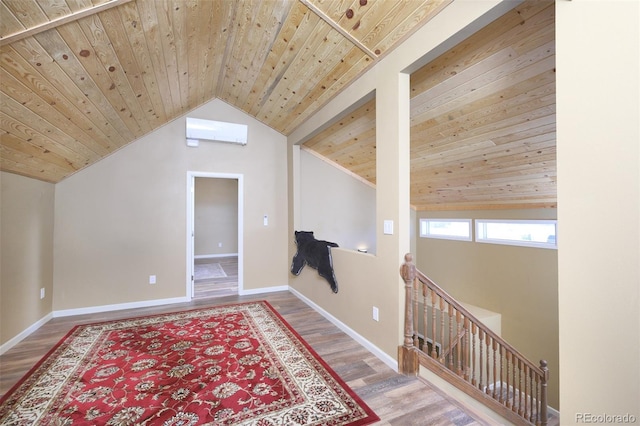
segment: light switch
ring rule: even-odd
[[[264,214],[263,221],[264,226],[268,226],[268,217],[269,216],[265,215]]]
[[[384,220],[384,225],[383,230],[384,234],[392,235],[393,233],[393,220]]]

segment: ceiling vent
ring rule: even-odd
[[[186,141],[188,146],[197,147],[200,140],[207,141],[214,141],[232,143],[243,145],[247,144],[248,125],[208,120],[186,117]]]

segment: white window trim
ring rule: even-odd
[[[475,222],[476,242],[482,243],[506,245],[552,249],[557,249],[558,235],[557,220],[502,220],[476,219]],[[520,223],[543,224],[551,224],[555,225],[556,230],[554,243],[513,240],[507,240],[492,238],[483,238],[481,237],[484,233],[481,228],[484,223]]]
[[[420,237],[425,238],[443,239],[447,240],[466,241],[472,241],[472,219],[462,219],[440,218],[420,218],[419,229],[419,233]],[[426,228],[429,229],[428,222],[460,222],[468,224],[469,233],[468,237],[453,236],[443,235],[431,234],[427,232],[423,233],[423,228],[422,223],[426,221],[427,225]]]

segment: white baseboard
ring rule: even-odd
[[[243,290],[245,289],[239,289],[238,294],[243,296],[244,295],[256,295],[264,293],[270,293],[274,292],[287,291],[290,289],[288,285],[284,285],[286,286],[276,286],[263,288],[253,289]]]
[[[222,254],[214,254],[198,255],[194,255],[194,259],[203,259],[220,258],[225,257],[238,256],[238,253],[226,253]]]
[[[160,299],[136,302],[132,302],[119,304],[104,305],[82,308],[78,308],[63,310],[53,311],[53,318],[89,314],[112,311],[140,308],[179,303],[189,302],[189,299],[185,297],[174,298]]]
[[[397,360],[385,353],[379,348],[325,310],[305,296],[293,288],[289,287],[289,291],[343,331],[344,332],[363,346],[388,366],[395,371],[399,370]]]
[[[5,343],[0,346],[0,356],[6,352],[34,332],[51,319],[53,318],[53,314],[49,313],[39,320]]]

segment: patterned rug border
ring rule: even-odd
[[[293,334],[300,342],[317,360],[326,370],[344,389],[365,411],[368,417],[359,421],[349,423],[349,426],[367,425],[380,420],[380,419],[377,415],[359,396],[328,364],[310,345],[284,318],[268,301],[263,300],[258,303],[264,303],[280,321],[285,326],[289,332]]]
[[[157,314],[135,316],[105,321],[81,323],[74,326],[15,384],[0,398],[0,407],[7,400],[50,358],[80,327],[92,327],[123,322],[137,321],[148,318],[155,318],[185,313],[192,313],[200,311],[207,311],[213,309],[220,309],[253,305],[261,305],[267,308],[271,313],[288,332],[299,341],[301,345],[305,348],[326,371],[361,408],[367,415],[363,418],[347,424],[350,426],[362,426],[371,424],[381,419],[364,401],[333,369],[267,300],[252,301],[232,303],[166,312]]]

